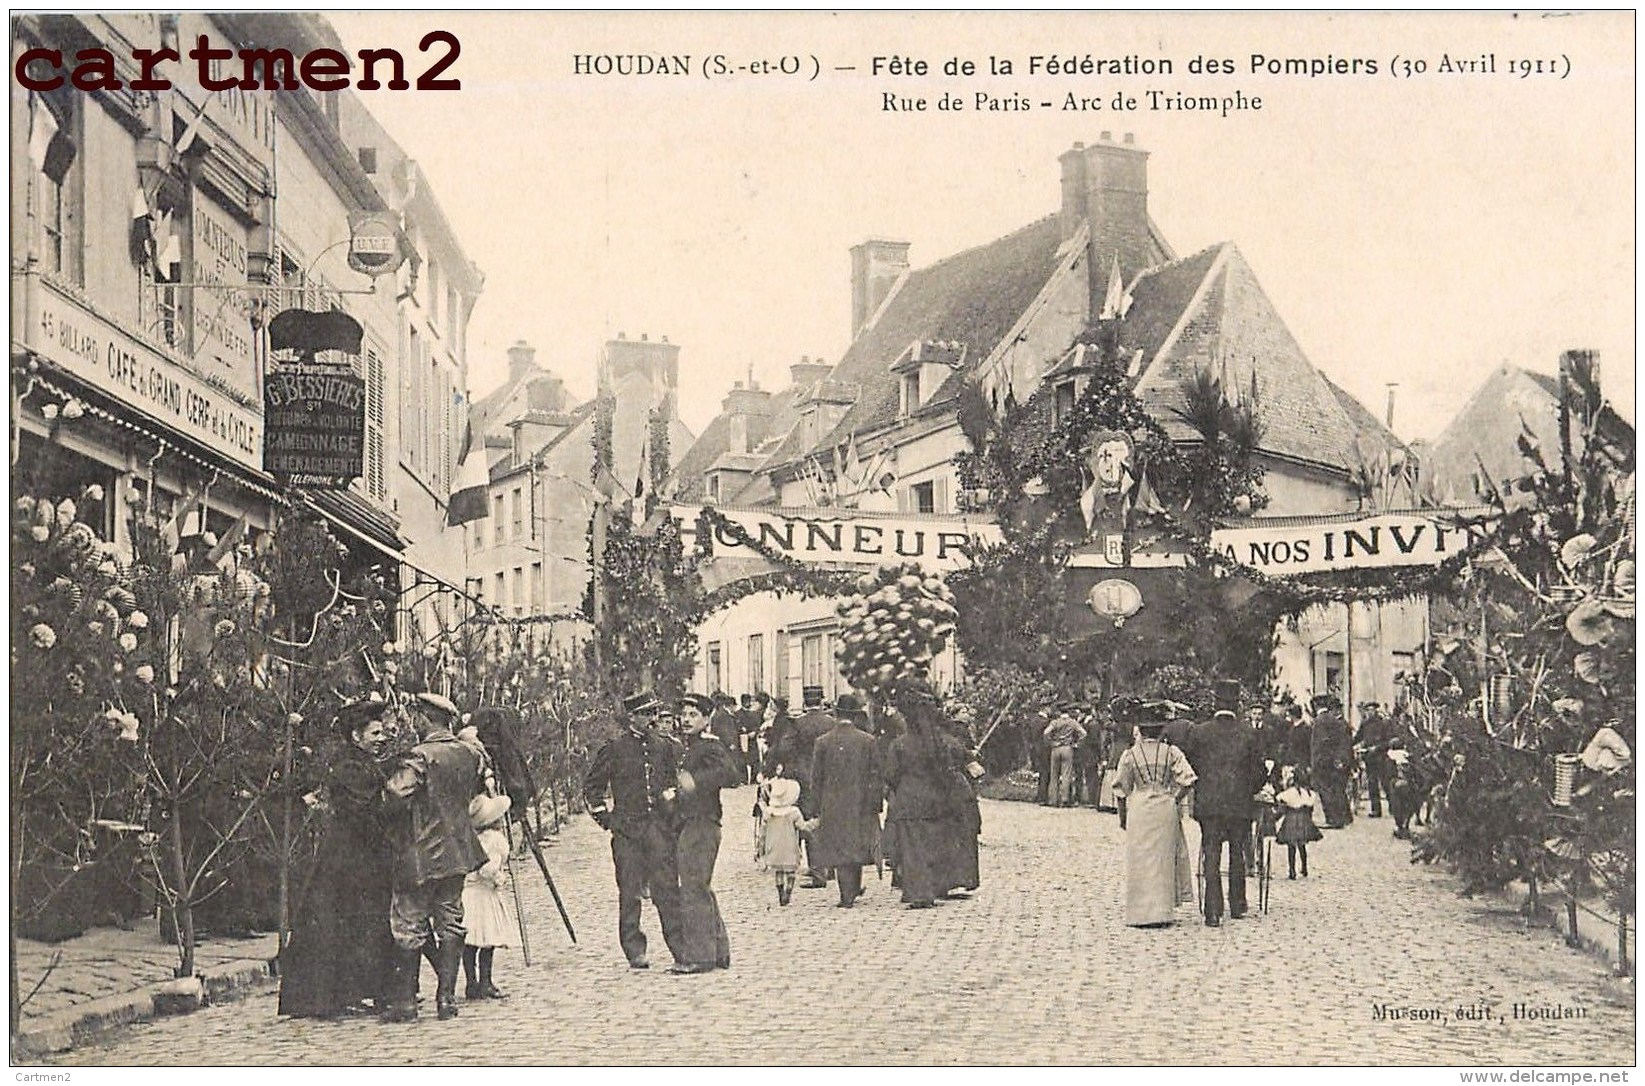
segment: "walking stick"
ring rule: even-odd
[[[529,967],[531,963],[529,941],[518,880],[514,868],[514,846],[512,820],[505,819],[505,830],[508,836],[509,848],[505,861],[515,905],[517,922],[519,929],[524,964]],[[529,834],[529,825],[523,825],[523,831]]]
[[[578,942],[573,926],[556,885],[551,875],[540,847],[531,834],[527,831],[524,835],[528,846],[544,878],[563,923],[573,944]]]

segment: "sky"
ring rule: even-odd
[[[458,91],[361,92],[370,107],[420,165],[486,285],[469,326],[470,389],[479,396],[504,379],[507,346],[524,338],[578,396],[591,396],[600,345],[620,332],[680,344],[680,414],[699,433],[735,379],[779,389],[801,356],[837,361],[850,341],[849,247],[873,236],[908,241],[916,268],[993,239],[1058,209],[1060,152],[1109,131],[1150,151],[1148,211],[1178,256],[1234,241],[1312,362],[1382,416],[1389,383],[1397,383],[1394,430],[1405,439],[1434,438],[1493,368],[1505,363],[1552,372],[1562,349],[1598,349],[1607,393],[1634,418],[1635,183],[1633,15],[1627,12],[1558,17],[1497,14],[716,13],[453,13],[430,11],[330,15],[347,47],[395,46],[414,59],[423,33],[442,28],[459,37]],[[689,76],[577,74],[575,56],[689,55]],[[1032,57],[1171,60],[1172,74],[1029,74]],[[1261,100],[1261,109],[1198,111],[1151,109],[1147,92]],[[874,57],[924,60],[927,75],[874,73]],[[704,75],[705,58],[720,56],[732,69],[766,60],[773,71]],[[977,110],[977,94],[1031,103],[1029,111]],[[1234,75],[1190,73],[1195,57],[1233,61]],[[885,110],[884,94],[926,99],[926,111]],[[1274,59],[1313,62],[1313,74],[1269,74]],[[977,75],[943,75],[948,59],[974,62]],[[1069,95],[1100,101],[1098,111],[1060,109]],[[1550,74],[1510,72],[1512,61],[1540,61]],[[945,91],[965,102],[961,112],[935,109]],[[1012,75],[989,75],[990,57],[1012,61]],[[781,57],[798,57],[799,75],[781,74]],[[1115,112],[1114,96],[1129,95],[1139,108]],[[1496,71],[1457,71],[1447,58]]]

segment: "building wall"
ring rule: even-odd
[[[1299,465],[1264,459],[1266,468],[1263,487],[1270,503],[1261,510],[1261,516],[1287,516],[1320,515],[1357,511],[1361,505],[1345,480]]]
[[[1313,693],[1336,692],[1350,709],[1350,721],[1357,727],[1360,702],[1374,701],[1389,707],[1400,698],[1399,675],[1414,674],[1419,667],[1428,634],[1428,607],[1426,597],[1399,601],[1342,603],[1315,606],[1300,614],[1294,624],[1281,623],[1274,655],[1276,692],[1286,692],[1303,705]]]

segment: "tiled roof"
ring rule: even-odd
[[[1233,397],[1247,396],[1254,376],[1264,430],[1261,448],[1271,454],[1350,472],[1362,462],[1357,441],[1364,433],[1374,440],[1398,443],[1368,411],[1354,419],[1324,376],[1306,358],[1234,244],[1224,243],[1142,276],[1132,292],[1135,300],[1122,325],[1121,344],[1143,350],[1137,396],[1175,439],[1191,439],[1196,435],[1176,413],[1185,403],[1182,386],[1196,374],[1209,368]]]
[[[1040,292],[1058,265],[1062,230],[1057,216],[1049,216],[996,240],[910,272],[873,325],[860,332],[830,377],[862,385],[857,401],[822,444],[834,444],[848,434],[894,420],[898,411],[899,385],[890,365],[916,340],[956,341],[966,346],[967,368],[952,375],[927,402],[927,408],[952,398],[966,373],[987,358]]]

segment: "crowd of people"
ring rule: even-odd
[[[1273,713],[1261,703],[1247,705],[1240,719],[1241,691],[1237,681],[1216,683],[1210,719],[1193,722],[1174,702],[1116,699],[1105,722],[1080,723],[1078,705],[1065,705],[1043,731],[1049,747],[1060,743],[1067,756],[1093,732],[1103,733],[1112,762],[1095,794],[1095,805],[1117,807],[1126,836],[1126,924],[1149,927],[1173,924],[1176,906],[1195,900],[1197,881],[1191,874],[1183,819],[1190,816],[1200,825],[1201,914],[1207,927],[1248,915],[1247,876],[1270,876],[1263,842],[1271,838],[1286,849],[1288,879],[1309,876],[1308,844],[1325,839],[1315,813],[1327,829],[1344,828],[1353,818],[1357,781],[1364,779],[1372,818],[1381,818],[1385,799],[1396,837],[1406,838],[1426,792],[1419,756],[1420,730],[1399,726],[1374,703],[1362,704],[1359,732],[1352,733],[1336,696],[1324,693],[1310,700],[1311,720],[1293,702]],[[1053,767],[1051,788],[1042,803],[1066,806],[1069,790]],[[1222,890],[1223,851],[1227,853],[1227,895]],[[1116,737],[1129,726],[1132,742],[1124,746]]]
[[[512,945],[516,919],[507,901],[508,821],[513,802],[499,784],[495,764],[480,736],[479,724],[464,727],[455,704],[437,694],[418,694],[408,718],[414,744],[396,759],[383,757],[403,714],[379,697],[345,704],[335,720],[342,753],[331,760],[323,788],[308,799],[330,807],[330,821],[306,884],[297,897],[290,941],[280,954],[280,1015],[328,1018],[373,1011],[388,1021],[409,1022],[418,1018],[418,978],[425,958],[436,970],[436,1015],[443,1020],[458,1015],[457,980],[464,976],[467,999],[504,999],[492,976],[495,949]]]
[[[970,713],[921,684],[905,688],[873,713],[851,692],[828,706],[820,688],[806,688],[798,717],[778,697],[689,694],[673,705],[642,692],[623,701],[619,733],[594,753],[583,779],[583,798],[594,821],[609,833],[618,898],[618,942],[631,969],[651,967],[641,909],[652,902],[675,975],[731,968],[731,945],[712,884],[722,840],[723,790],[755,783],[756,860],[772,877],[778,906],[788,906],[797,888],[838,887],[837,907],[850,909],[865,891],[864,869],[888,870],[906,908],[925,909],[979,889],[980,767]],[[411,712],[414,744],[396,758],[383,757],[400,714],[376,696],[344,706],[335,719],[341,748],[312,802],[330,807],[330,824],[295,910],[291,940],[280,956],[281,1015],[327,1017],[373,1011],[389,1021],[416,1020],[421,961],[434,965],[438,1017],[456,1016],[458,978],[468,999],[504,999],[494,975],[495,950],[513,945],[518,919],[510,905],[511,818],[522,816],[531,785],[509,769],[506,731],[482,709],[468,723],[443,696],[419,694]],[[1331,694],[1312,698],[1307,716],[1296,704],[1242,706],[1238,683],[1218,682],[1211,717],[1196,721],[1176,702],[1117,697],[1100,714],[1069,701],[1038,725],[1041,802],[1051,807],[1084,804],[1116,810],[1125,836],[1125,923],[1148,928],[1173,924],[1178,907],[1197,899],[1207,926],[1249,914],[1246,877],[1265,865],[1268,838],[1286,848],[1288,878],[1309,877],[1309,845],[1353,818],[1352,794],[1363,779],[1373,819],[1387,807],[1397,837],[1407,837],[1423,797],[1421,734],[1367,703],[1356,735]],[[1199,879],[1194,876],[1183,820],[1200,824]]]
[[[595,822],[610,832],[619,903],[619,943],[631,969],[649,969],[648,942],[641,924],[643,900],[652,901],[675,974],[698,974],[731,967],[731,950],[711,881],[722,838],[722,790],[753,781],[759,785],[752,813],[758,821],[756,859],[772,875],[779,906],[789,905],[796,888],[838,887],[838,907],[850,909],[864,892],[865,867],[889,868],[904,905],[919,910],[980,887],[977,844],[981,823],[975,783],[979,774],[965,713],[946,713],[929,688],[912,689],[871,721],[863,701],[848,692],[827,708],[818,689],[808,688],[801,716],[791,718],[780,698],[745,699],[741,709],[727,697],[689,694],[675,707],[642,693],[625,699],[622,732],[595,752],[584,778],[584,799]]]

